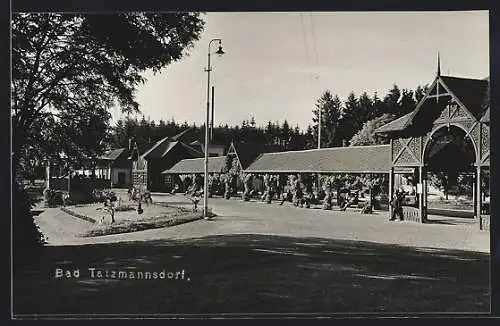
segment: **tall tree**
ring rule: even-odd
[[[310,125],[308,125],[304,136],[305,140],[305,149],[312,149],[317,147],[316,143],[317,139],[317,137],[315,140],[314,130],[312,126]]]
[[[373,106],[374,104],[372,100],[369,95],[365,92],[364,92],[359,96],[358,103],[358,115],[357,113],[359,127],[361,128],[362,125],[366,122],[374,118],[373,113]]]
[[[395,83],[393,87],[386,96],[385,96],[383,101],[385,105],[385,109],[384,113],[397,114],[399,111],[399,100],[401,96],[401,92],[399,88]]]
[[[78,117],[85,117],[88,123],[98,121],[109,122],[109,109],[114,105],[119,105],[123,112],[137,112],[140,108],[134,97],[136,87],[145,81],[141,74],[149,69],[157,71],[169,64],[180,59],[199,37],[204,25],[199,13],[159,13],[89,14],[24,13],[12,15],[12,90],[13,164],[16,169],[26,146],[32,141],[30,134],[47,133],[46,141],[65,139],[64,143],[52,143],[55,148],[66,151],[82,146],[89,148],[95,144],[76,143],[74,132],[85,138],[91,130],[82,122],[70,124],[70,120],[78,121]],[[86,159],[87,152],[83,150],[74,152]],[[41,131],[41,120],[50,120]],[[69,127],[83,128],[76,132]]]
[[[316,104],[316,108],[313,112],[313,122],[316,124],[313,126],[314,132],[314,140],[317,145],[318,141],[318,132],[319,112],[322,111],[321,136],[321,147],[332,147],[341,145],[341,136],[339,130],[338,123],[342,110],[342,103],[338,96],[333,96],[331,92],[327,90],[323,94],[318,100]]]
[[[399,117],[413,111],[415,108],[417,103],[415,100],[413,90],[403,89],[400,101],[399,102],[399,108],[398,112],[396,112],[397,117]]]
[[[341,139],[341,143],[346,142],[354,135],[361,126],[360,124],[359,117],[357,116],[359,109],[359,103],[354,92],[350,92],[342,110],[340,119],[338,124],[339,136]]]
[[[377,92],[375,92],[373,97],[372,104],[372,109],[368,120],[370,120],[376,117],[378,117],[382,115],[386,112],[386,106],[384,102],[379,97]]]
[[[289,143],[291,139],[291,130],[287,120],[285,119],[282,125],[280,132],[280,145],[284,147],[282,148],[288,149]]]

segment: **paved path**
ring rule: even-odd
[[[79,243],[79,239],[78,234],[82,233],[91,228],[93,224],[82,219],[74,217],[64,212],[59,208],[36,208],[35,211],[43,211],[37,216],[35,216],[35,222],[39,227],[43,234],[45,235],[46,239],[50,245],[63,245],[75,242],[75,243]]]
[[[319,237],[329,239],[354,240],[422,247],[453,249],[483,252],[490,252],[489,233],[479,231],[477,223],[463,219],[435,218],[436,223],[422,224],[410,222],[391,222],[387,220],[387,213],[380,212],[370,215],[365,215],[355,212],[326,211],[319,209],[306,209],[294,207],[288,204],[281,206],[277,203],[269,204],[257,201],[253,202],[245,202],[235,199],[227,200],[215,198],[210,200],[209,205],[218,216],[211,220],[202,220],[167,228],[149,230],[124,234],[120,234],[91,238],[80,238],[75,235],[84,231],[92,225],[65,214],[57,209],[50,209],[40,215],[37,219],[43,232],[47,234],[51,245],[119,242],[126,241],[145,241],[163,239],[178,239],[195,238],[213,235],[242,234],[258,234],[303,237]],[[179,205],[190,205],[188,200],[182,195],[154,195],[153,200]]]

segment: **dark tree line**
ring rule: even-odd
[[[384,144],[389,142],[387,136],[375,134],[374,130],[384,124],[412,111],[425,94],[427,87],[417,87],[415,91],[406,89],[402,90],[395,84],[382,99],[376,92],[372,97],[365,92],[357,97],[352,91],[344,102],[337,96],[326,90],[317,101],[313,114],[312,123],[303,131],[297,126],[292,126],[287,120],[281,121],[268,121],[265,126],[257,126],[254,117],[244,121],[239,125],[230,126],[226,124],[214,128],[214,143],[226,145],[233,141],[241,141],[277,147],[283,150],[299,150],[317,148],[319,109],[322,113],[322,138],[321,147],[332,147],[354,145]],[[109,148],[128,147],[129,139],[134,138],[143,143],[154,142],[166,136],[172,136],[189,127],[193,129],[191,135],[193,139],[204,141],[204,126],[198,126],[184,122],[180,123],[176,121],[151,121],[143,118],[126,118],[119,120],[112,130]]]
[[[424,97],[428,87],[418,86],[415,91],[406,89],[402,90],[395,84],[382,99],[376,92],[372,97],[364,91],[358,96],[352,91],[343,103],[338,96],[326,90],[317,102],[316,107],[313,111],[313,125],[306,130],[312,135],[312,143],[308,143],[309,148],[317,147],[318,141],[317,137],[318,133],[319,110],[321,110],[322,121],[321,128],[321,147],[334,147],[352,145],[359,145],[382,144],[387,143],[388,139],[382,135],[375,135],[374,130],[382,125],[400,117],[412,111],[420,100]]]
[[[233,126],[225,125],[221,125],[214,127],[213,142],[217,144],[228,145],[231,141],[255,143],[255,144],[272,146],[286,150],[298,150],[306,147],[306,135],[302,132],[298,126],[292,127],[286,119],[282,122],[274,121],[276,122],[268,121],[266,126],[257,126],[253,117],[249,120],[245,120],[239,125]],[[129,147],[129,139],[135,139],[139,143],[153,143],[167,136],[173,136],[186,129],[191,128],[188,140],[198,140],[203,142],[205,130],[204,125],[188,124],[187,122],[179,123],[174,120],[166,121],[161,120],[157,122],[153,120],[148,120],[144,117],[140,118],[131,118],[127,117],[117,121],[117,123],[112,129],[110,140],[108,147],[113,148]]]

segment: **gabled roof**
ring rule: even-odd
[[[253,163],[258,156],[264,153],[277,152],[282,152],[281,148],[277,146],[264,145],[255,143],[243,142],[232,142],[229,149],[230,151],[232,146],[233,147],[239,160],[243,170],[244,170]]]
[[[483,105],[488,86],[488,80],[480,79],[472,79],[444,76],[440,77],[446,86],[448,86],[453,93],[478,120],[485,112]]]
[[[375,130],[376,133],[380,133],[396,131],[402,130],[407,123],[411,118],[412,116],[412,112],[409,113],[388,123],[384,125],[383,125]]]
[[[155,144],[142,154],[142,157],[145,158],[155,156],[163,156],[163,154],[168,147],[171,142],[171,138],[167,136],[167,137],[164,138],[156,142]]]
[[[120,157],[120,155],[126,151],[128,150],[125,148],[118,148],[120,149],[115,149],[107,151],[102,155],[99,158],[99,159],[104,160],[108,160],[113,161]]]
[[[192,147],[182,142],[181,139],[186,136],[187,132],[191,130],[191,127],[172,137],[167,136],[162,139],[158,141],[150,148],[142,154],[142,158],[150,158],[155,157],[159,158],[163,157],[174,148],[178,145],[182,146],[188,150],[188,151],[196,156],[200,156],[204,155]]]
[[[161,173],[164,174],[204,174],[204,158],[194,158],[192,159],[184,159],[180,161],[171,168],[166,170]],[[226,162],[226,156],[220,156],[218,157],[210,157],[208,160],[208,169],[209,173],[221,173],[225,166]]]
[[[328,148],[298,151],[293,151],[263,154],[245,170],[245,172],[262,173],[299,173],[303,172],[316,173],[387,173],[391,167],[391,145],[373,145],[371,146],[357,146]]]
[[[181,146],[185,148],[188,152],[190,155],[195,156],[200,156],[198,157],[204,156],[203,152],[197,150],[197,149],[190,146],[182,142],[179,142],[179,146]]]
[[[194,129],[191,127],[188,128],[176,135],[170,138],[174,141],[185,141],[188,133]]]
[[[406,129],[413,121],[420,110],[427,106],[423,104],[430,99],[428,97],[438,81],[441,81],[466,108],[476,119],[480,120],[485,111],[484,104],[485,95],[488,89],[488,80],[482,79],[473,79],[445,76],[437,76],[426,94],[418,104],[414,110],[408,114],[397,119],[387,124],[382,126],[375,131],[378,133],[400,131]]]

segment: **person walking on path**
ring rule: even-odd
[[[402,204],[404,198],[404,194],[402,190],[403,189],[397,189],[390,203],[393,208],[392,217],[391,215],[390,221],[392,221],[396,220],[397,215],[398,216],[400,221],[403,221],[404,219]]]

